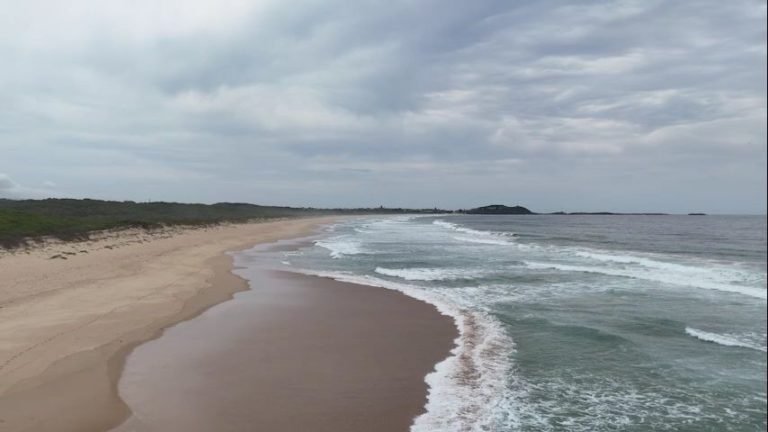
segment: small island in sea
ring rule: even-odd
[[[498,204],[488,205],[489,206],[480,207],[465,211],[468,214],[488,214],[511,215],[525,215],[536,214],[525,207],[517,205],[512,207]]]

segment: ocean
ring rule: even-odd
[[[414,432],[463,431],[758,431],[766,429],[766,218],[762,216],[579,216],[539,215],[511,216],[443,215],[377,217],[347,220],[330,227],[321,237],[294,250],[271,251],[276,266],[286,270],[396,290],[426,301],[454,319],[461,333],[454,351],[426,379],[430,389],[426,413],[414,420]]]

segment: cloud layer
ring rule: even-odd
[[[539,210],[569,210],[766,212],[766,5],[763,1],[700,2],[694,7],[683,2],[635,1],[560,2],[328,1],[176,1],[54,2],[33,0],[4,6],[0,22],[0,53],[6,65],[0,72],[0,169],[24,185],[55,181],[61,194],[104,198],[203,201],[235,200],[276,204],[331,206],[383,205],[465,207],[495,202],[522,203]]]

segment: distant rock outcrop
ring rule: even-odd
[[[511,207],[504,205],[500,205],[490,205],[469,210],[465,213],[472,214],[491,214],[514,215],[526,215],[535,214],[528,209],[524,207],[520,206],[515,206]]]

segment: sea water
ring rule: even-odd
[[[757,216],[487,216],[447,215],[443,216],[398,216],[348,220],[332,226],[323,238],[297,250],[274,252],[277,264],[287,270],[358,283],[364,287],[390,288],[434,304],[441,312],[453,317],[460,332],[455,350],[426,379],[430,389],[426,413],[414,420],[412,431],[757,431],[766,429],[766,218]]]

